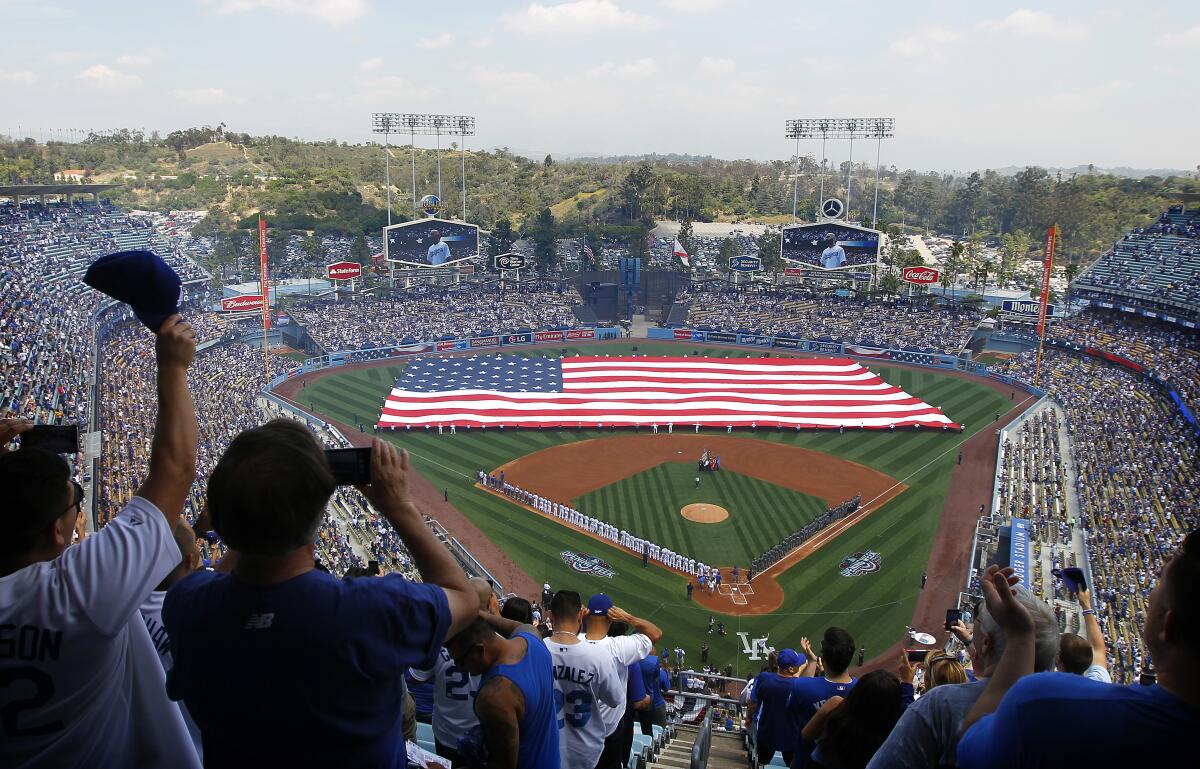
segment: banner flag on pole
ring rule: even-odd
[[[674,242],[674,255],[678,257],[686,267],[690,267],[690,257],[677,237]]]

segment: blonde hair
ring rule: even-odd
[[[927,654],[924,663],[925,667],[924,688],[926,692],[938,686],[946,684],[961,684],[969,682],[965,668],[955,657],[943,651],[934,650]]]

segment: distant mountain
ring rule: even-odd
[[[1073,174],[1077,175],[1098,174],[1104,174],[1135,179],[1140,179],[1150,176],[1162,177],[1179,176],[1191,176],[1195,174],[1196,170],[1158,168],[1154,169],[1122,167],[1114,167],[1110,168],[1094,167],[1089,170],[1088,165],[1078,165],[1073,167],[1050,167],[1046,169],[1050,174],[1055,174],[1061,171],[1064,175]],[[994,169],[997,173],[1007,176],[1013,176],[1025,170],[1025,166],[1009,166],[1002,168]]]

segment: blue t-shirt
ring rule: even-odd
[[[1063,673],[1041,673],[1021,678],[1006,694],[996,711],[979,720],[960,739],[957,750],[958,765],[964,769],[991,767],[1139,766],[1173,766],[1172,760],[1190,756],[1188,763],[1195,762],[1194,739],[1200,727],[1200,713],[1158,686],[1118,686]]]
[[[492,678],[505,677],[521,690],[524,698],[524,715],[519,722],[519,748],[517,765],[523,769],[558,769],[560,764],[559,739],[551,654],[540,637],[525,632],[519,632],[513,637],[525,639],[527,652],[520,662],[508,665],[495,665],[481,676],[480,691]]]
[[[202,733],[205,759],[210,766],[255,764],[344,765],[403,767],[406,761],[402,723],[402,676],[409,666],[432,667],[451,621],[446,595],[440,587],[406,580],[398,575],[341,581],[324,572],[315,569],[270,587],[249,585],[228,574],[198,571],[169,589],[161,613],[171,641],[174,664],[166,680],[169,697],[184,701]]]
[[[754,702],[759,704],[757,741],[760,753],[766,749],[787,752],[791,752],[796,741],[799,728],[797,716],[787,708],[788,699],[794,679],[765,670],[758,675],[751,696]]]
[[[626,708],[626,712],[632,712],[636,703],[640,702],[645,698],[647,694],[641,673],[640,662],[628,664]]]
[[[666,704],[662,691],[659,677],[660,663],[657,655],[649,655],[640,661],[641,672],[646,693],[652,697],[651,708],[657,708]]]
[[[794,733],[794,755],[791,765],[792,769],[799,769],[805,765],[815,744],[806,742],[800,737],[800,732],[813,716],[826,701],[834,696],[846,696],[857,680],[853,678],[849,683],[834,683],[823,677],[802,677],[791,680],[791,686],[787,702],[787,710],[796,717],[797,728]]]
[[[433,684],[428,681],[418,681],[412,678],[410,674],[406,673],[405,678],[408,690],[414,701],[415,707],[415,712],[418,717],[425,716],[431,716],[433,708]]]

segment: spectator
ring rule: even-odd
[[[276,420],[235,437],[210,476],[207,492],[214,528],[230,549],[234,564],[230,576],[198,571],[169,590],[162,612],[176,662],[168,678],[168,694],[185,702],[202,733],[206,761],[214,765],[268,763],[396,765],[406,759],[401,724],[404,671],[411,666],[431,667],[446,636],[456,632],[477,615],[478,598],[448,551],[435,539],[408,495],[408,455],[377,439],[371,446],[371,485],[360,488],[406,543],[426,583],[412,583],[397,574],[341,582],[313,566],[313,536],[335,484],[323,451],[310,432],[292,420]],[[213,666],[222,671],[223,686],[212,686]]]
[[[560,765],[559,734],[556,718],[556,699],[552,673],[553,662],[549,651],[540,637],[526,626],[516,629],[511,638],[503,637],[482,617],[447,642],[447,648],[456,665],[481,678],[479,693],[475,701],[475,713],[480,722],[487,748],[489,769],[557,769]]]
[[[967,673],[963,665],[953,656],[943,651],[935,650],[927,653],[923,663],[923,693],[927,693],[936,687],[949,684],[955,685],[969,683]]]
[[[869,765],[870,769],[912,769],[931,766],[957,767],[956,750],[964,719],[987,685],[987,679],[993,675],[1005,648],[1007,634],[990,612],[991,606],[985,606],[975,613],[976,620],[972,634],[959,630],[962,640],[968,643],[977,679],[972,683],[938,686],[921,697],[908,708]],[[1033,618],[1036,642],[1035,663],[1038,670],[1051,670],[1058,647],[1057,622],[1051,609],[1023,588],[1017,588],[1016,599]],[[1011,580],[1011,568],[1003,571]]]
[[[1150,596],[1143,634],[1158,671],[1157,686],[1116,686],[1069,674],[1038,673],[1037,625],[1026,604],[1008,590],[1004,575],[991,566],[982,584],[987,608],[1009,640],[991,680],[966,719],[959,753],[962,767],[1059,766],[1076,763],[1122,766],[1142,766],[1151,755],[1156,763],[1167,765],[1194,760],[1192,745],[1200,725],[1200,551],[1200,535],[1193,530],[1164,567]],[[1081,724],[1087,728],[1062,729],[1064,723]]]
[[[1089,591],[1081,586],[1076,595],[1085,621],[1087,638],[1071,633],[1063,633],[1060,638],[1059,654],[1056,660],[1056,667],[1063,672],[1076,674],[1104,683],[1112,683],[1112,679],[1108,671],[1106,648],[1103,633],[1096,618],[1096,612],[1092,607]]]
[[[904,711],[901,681],[891,671],[876,670],[864,675],[844,697],[836,695],[827,700],[802,730],[802,740],[816,745],[808,760],[808,766],[824,769],[863,769],[887,737]]]
[[[609,729],[604,717],[592,718],[592,708],[608,707],[610,713],[617,708],[624,709],[625,683],[620,679],[613,651],[605,644],[592,644],[580,639],[580,625],[584,612],[579,594],[575,591],[559,590],[551,601],[550,611],[555,631],[544,641],[553,659],[554,686],[563,705],[558,718],[560,755],[564,766],[570,769],[593,769],[601,759]],[[597,601],[594,605],[607,611],[612,605],[610,601]],[[650,643],[644,643],[645,651],[649,651]],[[640,650],[642,642],[635,641]]]
[[[781,752],[786,763],[792,764],[795,744],[801,725],[796,714],[788,708],[788,700],[794,680],[800,674],[801,656],[793,649],[783,649],[777,656],[778,672],[767,671],[760,673],[756,680],[748,711],[748,719],[757,719],[758,727],[756,738],[757,756],[759,764],[769,764],[777,751]]]
[[[855,655],[855,641],[848,631],[837,627],[829,627],[823,634],[820,658],[815,656],[807,638],[802,638],[802,646],[810,661],[805,670],[806,675],[793,682],[786,702],[787,711],[796,719],[797,727],[793,733],[794,747],[794,757],[788,764],[795,769],[805,766],[813,745],[802,737],[801,731],[818,710],[823,702],[834,696],[843,696],[855,686],[856,679],[847,672]],[[822,667],[824,672],[820,678],[815,677]]]
[[[437,661],[431,668],[410,670],[410,677],[418,683],[431,683],[433,696],[432,723],[437,754],[450,760],[453,767],[466,766],[466,762],[458,750],[460,741],[479,723],[474,713],[474,703],[479,687],[479,677],[468,673],[455,664],[446,648],[442,647],[439,652]],[[468,580],[478,598],[480,612],[490,612],[494,610],[496,598],[490,586],[485,579],[477,577]]]
[[[624,764],[628,754],[627,744],[632,741],[633,722],[631,714],[627,719],[628,670],[648,655],[653,645],[661,639],[662,631],[654,624],[634,616],[615,606],[609,596],[599,593],[588,600],[585,632],[580,635],[581,640],[607,649],[615,663],[615,671],[620,681],[622,695],[619,704],[611,708],[601,701],[597,703],[598,714],[605,724],[606,734],[603,752],[596,766],[602,769],[609,767],[616,769]],[[634,635],[614,635],[611,631],[615,623],[634,630]]]
[[[4,709],[4,738],[0,743],[0,765],[121,766],[158,765],[200,766],[178,707],[165,698],[163,669],[137,607],[180,563],[180,551],[173,535],[195,474],[198,425],[185,374],[195,352],[195,335],[177,314],[165,320],[156,337],[158,407],[148,471],[135,495],[107,527],[70,548],[83,500],[83,488],[72,479],[69,464],[56,454],[28,448],[6,453],[4,447],[33,424],[20,420],[0,420],[0,486],[5,496],[5,513],[0,518],[0,624],[12,639],[38,639],[38,668],[7,654],[0,656],[0,678],[33,694],[23,705],[11,701]]]
[[[651,707],[639,712],[638,717],[642,734],[648,736],[653,735],[653,725],[666,726],[666,702],[660,676],[660,661],[654,648],[641,662],[640,667],[645,692],[651,697]]]
[[[503,607],[500,612],[500,616],[524,624],[534,624],[536,619],[540,619],[540,616],[535,616],[532,606],[528,600],[513,595],[506,600]]]

